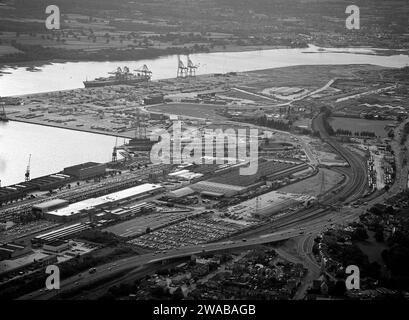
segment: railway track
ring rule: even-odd
[[[355,201],[363,196],[367,187],[366,166],[366,162],[360,159],[360,157],[331,138],[326,131],[323,124],[323,115],[319,114],[313,121],[313,129],[319,132],[322,140],[330,145],[336,152],[342,156],[349,165],[349,168],[338,169],[347,176],[346,182],[336,194],[330,193],[321,198],[321,205],[330,207],[342,203],[346,203]],[[304,223],[312,220],[325,218],[329,213],[330,209],[322,208],[312,208],[308,209],[303,209],[292,214],[271,222],[266,223],[261,226],[247,231],[234,238],[255,236],[267,232],[277,231],[283,228]]]

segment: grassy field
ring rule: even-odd
[[[253,83],[252,85],[260,89],[274,86],[275,87],[280,87],[282,86],[307,88],[311,87],[315,88],[324,86],[329,81],[336,78],[357,78],[361,72],[375,71],[375,72],[386,68],[370,65],[303,65],[301,66],[295,66],[262,70],[260,70],[249,72],[250,76],[253,74],[259,78],[259,84]]]
[[[320,171],[314,176],[303,180],[299,182],[294,183],[279,189],[279,191],[291,193],[306,194],[316,196],[332,188],[343,179],[342,175],[338,173],[331,170],[325,169],[320,169]],[[322,181],[324,181],[324,185],[322,188]]]
[[[368,131],[374,132],[376,135],[383,138],[386,137],[389,130],[385,130],[386,126],[395,124],[395,121],[385,120],[372,120],[349,118],[345,118],[335,117],[330,119],[330,123],[334,130],[340,129],[349,130],[353,133],[355,132]]]
[[[147,109],[151,111],[162,112],[166,114],[171,114],[184,116],[204,119],[215,120],[221,120],[226,119],[222,116],[217,114],[215,110],[221,110],[226,106],[210,105],[203,104],[183,103],[170,103],[168,104],[164,104],[150,107]]]

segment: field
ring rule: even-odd
[[[226,119],[222,116],[217,114],[215,110],[222,110],[225,106],[211,105],[204,104],[184,103],[171,103],[167,104],[159,105],[146,108],[151,111],[162,112],[166,114],[171,114],[203,119],[216,120],[221,120]]]
[[[383,138],[387,137],[387,134],[389,130],[385,130],[387,125],[392,125],[397,124],[393,121],[388,120],[372,120],[349,118],[345,118],[335,117],[330,119],[330,124],[334,130],[340,129],[349,130],[353,133],[359,131],[357,132],[366,131],[373,132],[379,137]]]
[[[258,77],[259,83],[256,82],[251,85],[254,86],[259,90],[272,87],[287,87],[310,88],[318,88],[324,86],[329,81],[336,78],[357,78],[361,72],[374,72],[375,77],[377,75],[375,72],[386,68],[369,65],[300,65],[296,66],[260,70],[248,72],[250,76]]]
[[[320,171],[314,176],[284,187],[278,190],[287,193],[306,194],[316,196],[332,188],[343,179],[342,175],[338,173],[331,170],[325,169],[320,169]],[[324,181],[324,186],[322,186],[322,181]]]

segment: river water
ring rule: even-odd
[[[11,121],[7,123],[0,122],[0,179],[2,182],[2,186],[8,185],[24,181],[24,176],[30,154],[32,155],[31,162],[31,177],[33,178],[61,171],[64,167],[89,161],[104,162],[110,161],[113,147],[115,146],[115,137],[109,136],[36,125]]]
[[[32,163],[31,176],[35,177],[59,171],[65,166],[72,165],[87,161],[109,161],[115,141],[115,137],[73,131],[14,122],[0,123],[0,178],[2,186],[17,183],[23,180],[29,154],[32,153]],[[388,67],[402,67],[409,64],[409,56],[405,55],[385,56],[374,55],[372,49],[368,48],[356,49],[327,49],[323,52],[311,46],[306,49],[279,49],[259,51],[194,54],[190,57],[194,63],[199,65],[198,74],[247,71],[298,65],[339,64],[371,64]],[[71,89],[83,87],[82,81],[106,75],[120,66],[127,66],[132,70],[146,64],[153,71],[153,80],[176,77],[177,56],[166,56],[158,59],[120,62],[79,62],[53,63],[42,66],[38,72],[31,72],[22,67],[1,69],[5,74],[0,75],[0,96],[10,96]]]

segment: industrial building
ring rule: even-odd
[[[145,105],[150,105],[163,103],[164,101],[164,95],[162,94],[154,94],[156,95],[152,95],[146,96],[143,100]]]
[[[140,213],[149,212],[151,212],[155,210],[155,205],[151,203],[148,203],[144,202],[128,207],[123,207],[116,209],[108,211],[107,212],[108,217],[117,220],[124,220],[134,216]]]
[[[308,164],[302,162],[279,160],[259,162],[257,173],[253,175],[240,175],[240,167],[235,167],[225,171],[207,180],[201,181],[189,186],[194,190],[204,196],[214,197],[218,198],[223,196],[230,197],[249,191],[262,185],[266,184],[266,181],[276,180],[305,170],[309,168]]]
[[[73,221],[90,214],[94,214],[104,210],[111,210],[127,202],[134,200],[143,200],[143,199],[164,190],[161,185],[151,184],[143,184],[138,186],[130,188],[96,198],[92,198],[67,205],[58,209],[45,212],[44,217],[49,220],[57,222],[64,222]]]
[[[31,240],[33,246],[37,246],[42,245],[46,243],[52,243],[57,240],[62,240],[70,238],[76,234],[91,228],[91,223],[77,223],[68,226],[39,235],[35,237]]]
[[[0,246],[0,260],[7,260],[16,258],[20,257],[29,253],[31,253],[31,251],[30,247],[15,243],[8,243]]]
[[[238,186],[230,184],[213,182],[211,181],[201,181],[190,186],[195,191],[202,194],[203,192],[217,195],[217,197],[223,197],[221,196],[230,197],[246,192],[247,188],[242,186]]]
[[[68,241],[60,240],[56,240],[44,244],[43,246],[43,250],[46,251],[53,253],[59,253],[70,249],[71,247]]]
[[[70,182],[73,179],[68,175],[61,174],[59,173],[53,174],[36,178],[29,181],[22,182],[17,184],[4,187],[0,188],[0,204],[5,203],[9,201],[13,201],[24,197],[28,194],[32,192],[39,191],[47,191],[51,190],[56,189]]]
[[[194,194],[195,192],[196,191],[189,187],[183,187],[169,192],[168,195],[171,198],[181,198],[189,196]]]
[[[58,209],[63,207],[68,206],[69,202],[67,200],[59,199],[54,199],[49,201],[48,201],[37,204],[32,207],[32,212],[36,214],[39,214],[43,216],[47,212]]]
[[[81,180],[86,179],[92,178],[105,175],[107,167],[107,165],[93,162],[89,162],[65,168],[64,167],[63,173]]]

